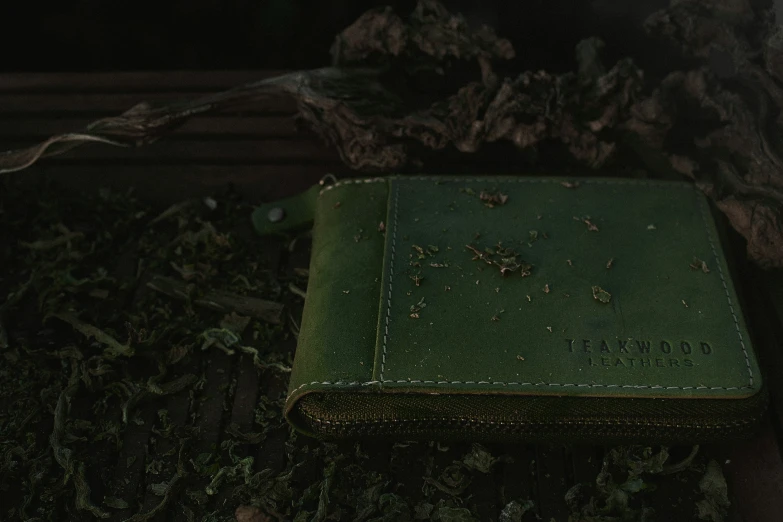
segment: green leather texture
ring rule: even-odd
[[[387,219],[388,187],[385,179],[366,183],[343,183],[322,189],[316,207],[309,281],[298,342],[295,367],[292,372],[291,386],[295,388],[300,384],[321,381],[358,384],[372,381],[374,348],[377,334],[377,322],[381,291],[381,277],[386,236],[379,225]]]
[[[670,399],[738,400],[756,396],[762,389],[760,372],[708,202],[692,185],[684,183],[590,178],[576,181],[545,177],[467,178],[394,177],[383,180],[348,180],[322,190],[316,206],[311,276],[287,404],[289,419],[298,424],[291,412],[306,394],[344,392],[535,397]]]
[[[256,232],[263,236],[274,234],[284,234],[310,226],[313,222],[315,209],[319,193],[324,187],[320,185],[315,185],[306,191],[281,201],[276,201],[262,204],[255,209],[251,217]],[[276,219],[270,219],[270,215],[275,216]]]

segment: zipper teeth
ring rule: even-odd
[[[680,422],[630,421],[623,419],[611,418],[589,419],[579,418],[571,420],[544,422],[530,422],[498,421],[467,418],[387,419],[363,419],[335,420],[319,418],[300,408],[301,413],[308,419],[311,424],[329,432],[366,430],[373,431],[391,427],[422,430],[437,429],[471,428],[498,429],[523,432],[555,427],[561,427],[597,429],[615,428],[631,431],[641,429],[660,429],[673,432],[694,430],[703,431],[739,429],[750,426],[757,422],[760,416],[738,420],[696,423]]]
[[[637,442],[641,440],[669,441],[673,443],[686,440],[690,441],[697,440],[705,442],[736,438],[752,432],[753,423],[737,423],[728,425],[646,426],[639,425],[621,426],[594,424],[581,425],[573,424],[555,426],[549,425],[456,425],[445,425],[441,423],[375,424],[335,424],[317,423],[310,426],[313,432],[327,438],[379,437],[400,437],[425,438],[457,436],[461,438],[466,437],[490,437],[501,440],[514,440],[523,439],[571,441],[575,439],[604,443],[609,439],[624,443]]]
[[[725,411],[721,417],[704,419],[702,411],[701,419],[690,417],[662,419],[629,418],[624,416],[599,415],[588,417],[555,418],[536,421],[487,419],[473,416],[417,417],[393,419],[386,419],[375,416],[368,418],[347,418],[343,415],[328,415],[328,409],[319,408],[311,409],[302,401],[293,409],[304,424],[308,424],[311,431],[336,438],[350,436],[375,435],[457,435],[463,433],[481,437],[497,434],[504,437],[527,436],[537,437],[544,433],[552,437],[605,439],[614,437],[619,439],[662,438],[677,440],[692,437],[719,440],[751,433],[763,417],[770,398],[763,390],[738,410]]]

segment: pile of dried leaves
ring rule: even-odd
[[[290,503],[291,494],[275,489],[281,473],[251,473],[254,456],[249,455],[251,444],[260,442],[270,430],[288,429],[281,415],[281,401],[291,361],[292,320],[283,317],[284,284],[301,284],[303,276],[278,276],[269,259],[274,247],[247,240],[253,234],[247,218],[250,208],[233,196],[180,203],[157,215],[131,193],[103,192],[95,199],[64,198],[54,186],[25,188],[9,182],[1,191],[0,212],[4,216],[2,260],[0,322],[0,490],[5,499],[0,517],[9,520],[114,519],[149,520],[178,503],[189,519],[201,519],[221,484],[255,484],[251,494],[271,505]],[[237,384],[233,369],[239,365],[278,384],[276,392],[250,401],[238,417],[227,402]]]

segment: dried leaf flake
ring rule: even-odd
[[[603,289],[599,286],[592,286],[592,291],[594,299],[604,304],[608,304],[611,299],[611,294]]]

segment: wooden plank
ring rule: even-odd
[[[567,465],[565,452],[563,446],[547,446],[541,445],[536,447],[536,474],[538,489],[538,501],[537,506],[540,517],[544,520],[568,520],[569,510],[564,500],[564,496],[568,489],[569,485],[567,481]]]
[[[473,492],[469,502],[474,505],[474,512],[477,516],[479,520],[497,520],[503,507],[500,503],[500,499],[498,493],[503,478],[501,474],[491,471],[485,474],[478,471],[472,471],[473,482],[471,486]],[[494,448],[490,448],[492,455],[498,455]]]
[[[196,425],[200,431],[197,439],[192,442],[195,453],[214,453],[220,441],[223,428],[223,417],[224,405],[228,399],[227,394],[231,378],[231,374],[235,358],[217,349],[204,353],[204,361],[205,385],[201,393],[197,398],[198,405],[197,410]]]
[[[102,188],[108,188],[124,192],[134,187],[136,196],[149,204],[166,207],[175,202],[194,197],[203,197],[226,191],[227,186],[234,186],[249,201],[269,201],[293,195],[310,187],[328,173],[334,173],[341,177],[347,173],[343,166],[324,163],[315,163],[311,165],[216,165],[207,163],[189,166],[173,165],[151,165],[147,166],[117,165],[106,166],[92,165],[67,165],[45,160],[29,170],[12,174],[36,184],[42,176],[52,177],[59,181],[64,191],[78,194],[95,193]]]
[[[257,402],[259,390],[259,372],[254,365],[251,355],[241,354],[238,359],[235,373],[236,385],[229,423],[231,427],[235,427],[239,432],[246,435],[254,431],[255,407]],[[229,488],[221,488],[218,492],[215,504],[221,508],[231,501],[233,490]],[[251,443],[241,443],[232,450],[237,457],[244,458],[254,452],[255,448]],[[224,439],[231,439],[236,438],[228,434]],[[262,440],[259,445],[264,446],[266,441]],[[231,464],[224,461],[224,465]]]
[[[512,501],[523,502],[527,500],[534,500],[537,505],[535,467],[536,451],[535,446],[519,444],[504,444],[502,453],[512,458],[513,462],[503,464],[500,496],[503,506]],[[527,513],[524,520],[534,517],[537,508]]]
[[[241,117],[195,117],[165,136],[165,141],[184,139],[215,137],[222,139],[243,137],[266,138],[311,139],[312,134],[298,128],[293,115],[254,115]],[[45,114],[36,114],[18,117],[6,117],[0,113],[0,138],[3,142],[43,140],[53,135],[80,131],[96,119],[78,116],[54,118]]]
[[[775,433],[771,424],[767,422],[757,437],[734,445],[729,448],[726,461],[721,463],[725,472],[730,491],[736,501],[738,510],[742,520],[757,522],[778,522],[783,512],[783,462]]]
[[[698,520],[694,513],[697,502],[705,498],[699,487],[699,483],[703,475],[706,463],[716,456],[710,446],[702,445],[694,461],[694,467],[668,475],[642,475],[643,480],[654,486],[644,493],[645,501],[643,505],[654,509],[655,520]],[[679,462],[690,454],[693,448],[685,446],[673,446],[669,448],[670,454],[668,464]],[[622,479],[620,474],[613,474],[613,480]],[[657,452],[657,447],[652,449]]]
[[[101,506],[103,498],[114,494],[109,488],[114,476],[114,470],[111,465],[117,457],[117,440],[110,436],[106,436],[100,440],[92,440],[89,445],[89,457],[82,459],[85,471],[85,478],[90,488],[90,499],[96,505]],[[98,414],[94,408],[99,395],[81,386],[79,391],[71,397],[68,418],[73,419],[84,419],[96,424],[105,422],[109,425],[119,424],[121,420],[122,401],[117,397],[111,397],[104,406],[105,409]],[[51,430],[43,426],[45,420],[52,418],[48,416],[42,418],[40,414],[29,420],[25,431],[37,431],[43,434],[50,434]],[[14,498],[8,495],[17,495],[23,492],[5,489],[3,493],[4,497]],[[86,514],[75,511],[76,517],[80,520],[90,518],[93,515],[81,516]],[[29,509],[27,514],[34,513],[33,509]],[[12,411],[9,407],[2,411]],[[111,508],[107,510],[102,506],[104,510],[111,512]],[[70,506],[66,506],[66,510],[70,510]]]
[[[308,188],[328,174],[333,174],[339,178],[369,176],[349,170],[344,164],[333,162],[315,162],[304,165],[284,164],[272,165],[254,164],[216,164],[207,160],[195,165],[155,164],[104,164],[80,165],[46,159],[27,170],[11,174],[32,183],[40,183],[43,177],[50,177],[56,180],[66,193],[81,194],[96,194],[102,187],[124,192],[133,187],[137,198],[156,207],[165,207],[188,198],[209,196],[232,187],[238,191],[249,201],[271,201],[291,196]],[[447,163],[439,166],[444,174],[454,174]],[[485,166],[480,172],[486,175],[491,169]]]
[[[204,387],[196,397],[196,414],[195,426],[198,430],[191,444],[192,453],[197,459],[200,454],[211,454],[214,463],[220,456],[219,447],[226,427],[224,423],[224,406],[230,401],[229,392],[234,362],[234,357],[212,347],[211,351],[203,353],[202,361],[204,374]],[[185,498],[187,489],[204,491],[206,487],[211,481],[211,477],[189,476],[186,480],[186,485],[180,490],[178,498]],[[176,519],[185,519],[180,517]]]
[[[281,417],[279,425],[270,429],[263,444],[259,445],[256,456],[255,465],[255,471],[270,469],[276,474],[284,470],[286,463],[286,457],[285,444],[289,436],[291,428]],[[271,401],[276,401],[286,395],[288,383],[289,374],[283,374],[273,368],[261,370],[260,379],[259,395],[263,395]],[[296,340],[292,334],[283,339],[275,349],[282,353],[292,353],[296,346]]]
[[[191,91],[211,92],[280,75],[291,71],[277,70],[198,71],[186,71],[154,71],[75,73],[16,73],[0,75],[0,93],[21,92],[25,93],[38,92],[73,92],[134,93],[138,92]]]
[[[100,161],[105,164],[120,163],[128,165],[135,163],[163,162],[181,164],[187,164],[207,162],[256,163],[263,164],[288,163],[299,164],[331,162],[335,163],[340,160],[336,152],[313,140],[229,140],[225,141],[205,140],[171,141],[165,139],[146,146],[132,148],[109,146],[102,144],[87,144],[67,153],[45,159],[50,163],[61,162],[87,164]]]
[[[257,402],[259,390],[259,377],[257,368],[254,366],[252,357],[244,353],[239,359],[236,377],[236,389],[232,406],[232,410],[230,420],[231,424],[237,426],[241,433],[248,433],[253,431],[255,415],[255,406]],[[246,445],[236,452],[246,454],[248,449]]]
[[[150,457],[160,460],[164,463],[158,475],[147,473],[146,480],[147,487],[143,493],[141,508],[141,513],[149,513],[161,502],[162,497],[154,494],[149,488],[149,484],[170,481],[177,471],[178,452],[179,448],[176,437],[173,435],[168,438],[158,438],[154,447],[154,452]],[[169,423],[178,430],[186,425],[190,412],[190,402],[189,389],[166,397],[164,401],[165,408],[169,415]],[[167,519],[165,513],[160,513],[152,520],[161,522]],[[159,430],[164,430],[161,421],[158,417],[156,424]],[[189,365],[190,370],[194,365]]]
[[[120,498],[128,504],[128,509],[112,511],[112,520],[125,520],[137,511],[140,497],[143,493],[145,481],[145,469],[147,462],[147,448],[150,434],[156,414],[156,408],[147,403],[145,407],[133,412],[129,412],[129,417],[123,440],[123,444],[115,468],[113,485],[110,489],[115,497]],[[134,419],[138,419],[141,423],[137,423]]]
[[[267,431],[265,440],[255,448],[247,448],[248,453],[255,457],[254,466],[256,473],[271,468],[276,474],[286,467],[285,444],[289,437],[290,426],[281,418],[278,425]],[[263,238],[266,246],[259,261],[276,276],[286,270],[287,259],[286,252],[287,242],[279,237]],[[270,399],[275,400],[287,391],[287,376],[282,378],[275,378],[275,375],[280,373],[272,369],[266,369],[257,374],[258,382],[256,400],[254,406],[258,403],[258,396],[263,395]],[[291,335],[284,343],[283,351],[295,351],[296,341]]]
[[[602,448],[594,446],[580,446],[571,447],[567,449],[567,455],[570,459],[573,484],[584,483],[594,483],[596,478],[600,471],[602,466],[603,452]]]
[[[124,112],[142,102],[149,102],[155,106],[195,99],[204,96],[204,92],[183,90],[175,92],[119,93],[114,94],[77,92],[73,93],[0,94],[0,114],[8,115],[42,114],[52,117],[65,114],[86,114],[98,116],[115,116]],[[276,95],[260,99],[242,109],[229,111],[224,114],[256,114],[260,113],[275,114],[292,114],[296,109],[296,101],[289,96]]]
[[[775,377],[783,375],[783,310],[783,276],[780,272],[772,271],[763,271],[757,268],[744,271],[745,276],[749,279],[748,289],[753,292],[754,296],[747,304],[747,316],[753,332],[756,336],[754,346],[760,359],[761,366],[764,373],[766,385],[770,395],[770,410],[773,416],[773,426],[780,430],[783,423],[783,381]]]

